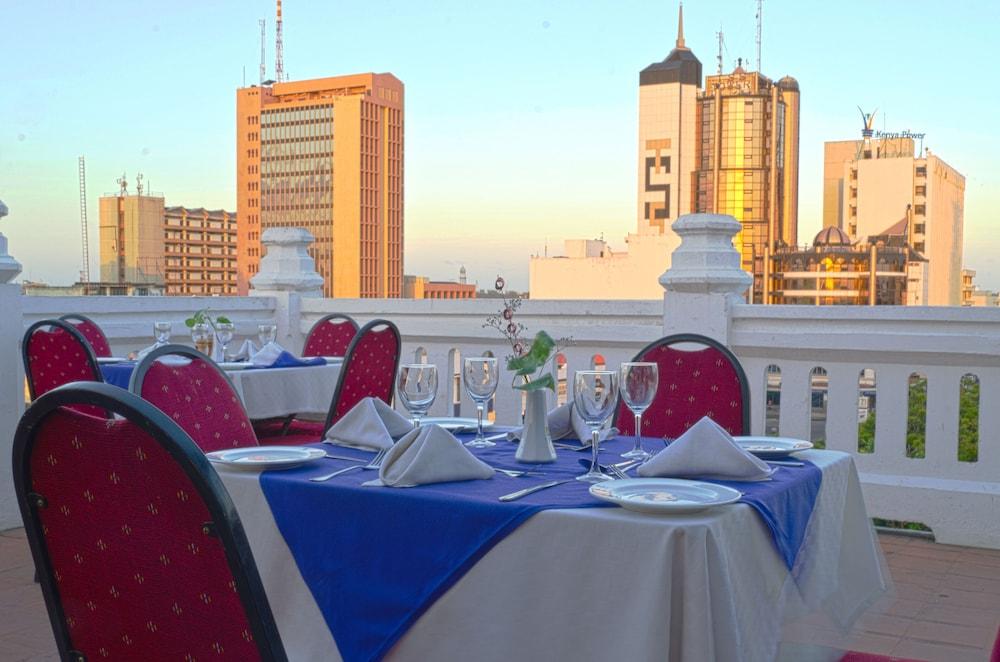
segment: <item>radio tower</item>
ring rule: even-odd
[[[762,34],[762,14],[763,0],[757,0],[756,29],[756,46],[757,72],[760,73],[762,71],[761,66]]]
[[[723,74],[723,59],[724,39],[724,35],[720,24],[720,30],[716,34],[718,42],[717,67],[719,76]]]
[[[90,282],[89,255],[89,244],[86,193],[85,166],[85,161],[84,156],[80,156],[78,160],[79,180],[80,213],[81,227],[83,267],[81,271],[81,280],[84,284]]]
[[[260,40],[260,49],[259,82],[262,86],[266,77],[265,54],[266,23],[266,19],[259,19],[259,24],[261,33]]]
[[[281,0],[277,0],[276,28],[275,63],[275,82],[281,82],[284,80],[283,53],[282,20]]]

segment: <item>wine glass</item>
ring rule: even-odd
[[[191,327],[191,336],[197,350],[207,355],[211,355],[212,345],[212,331],[210,326],[205,323],[199,323]]]
[[[438,380],[436,365],[430,364],[405,364],[400,366],[397,382],[397,392],[405,407],[410,412],[415,427],[419,429],[421,417],[425,416],[435,399],[437,390]]]
[[[172,326],[170,322],[155,322],[153,326],[154,330],[154,336],[157,346],[161,346],[169,343],[171,335]]]
[[[618,393],[618,372],[593,369],[592,371],[576,371],[574,386],[574,403],[578,413],[587,425],[591,427],[592,435],[592,462],[588,472],[577,477],[577,480],[594,483],[613,478],[601,472],[598,459],[600,436],[600,429],[612,413],[617,403]]]
[[[477,434],[476,438],[465,443],[466,446],[474,448],[485,448],[495,446],[495,443],[486,439],[483,434],[483,417],[485,405],[497,389],[499,374],[498,370],[497,359],[492,357],[475,357],[465,359],[463,375],[465,386],[470,396],[477,405]]]
[[[235,324],[226,322],[227,323],[216,323],[216,336],[221,345],[221,350],[222,360],[226,361],[226,352],[228,344],[231,342],[234,336],[235,328]]]
[[[275,342],[277,333],[277,326],[272,324],[262,324],[258,326],[258,340],[260,341],[261,349],[267,344]]]
[[[621,397],[628,408],[633,412],[635,419],[635,440],[633,449],[621,454],[621,457],[632,459],[645,460],[652,455],[641,447],[641,420],[643,412],[650,406],[656,393],[658,384],[658,364],[650,362],[628,362],[621,364],[619,385]]]

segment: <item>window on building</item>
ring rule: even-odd
[[[918,177],[927,177],[927,171],[926,166],[917,166],[915,170],[915,175]]]
[[[914,233],[917,234],[924,234],[925,232],[925,223],[918,223],[914,225]]]
[[[926,215],[926,206],[922,204],[914,205],[914,215]]]
[[[920,196],[926,196],[926,185],[920,185],[915,187],[915,195]]]
[[[921,252],[921,253],[925,251],[925,242],[921,241],[922,242],[915,242],[914,244],[914,248],[917,252]]]

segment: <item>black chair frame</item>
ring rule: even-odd
[[[324,425],[323,431],[324,435],[331,426],[336,406],[339,401],[350,362],[353,358],[357,345],[367,332],[382,325],[388,327],[393,335],[397,346],[396,356],[393,368],[393,386],[390,390],[390,406],[394,397],[394,386],[399,367],[401,351],[401,337],[398,327],[390,321],[383,319],[374,319],[362,326],[356,333],[349,346],[345,355],[338,381]]]
[[[36,398],[35,386],[31,374],[28,352],[28,342],[32,335],[37,329],[48,326],[58,328],[68,333],[81,345],[84,350],[95,381],[104,382],[103,375],[100,370],[95,353],[89,342],[72,324],[61,319],[48,319],[38,321],[28,327],[22,339],[21,348],[22,360],[28,384],[29,396],[33,402]]]
[[[737,374],[740,386],[740,392],[743,404],[742,419],[742,435],[750,434],[751,406],[748,380],[742,366],[736,356],[723,344],[709,337],[698,334],[688,333],[683,333],[663,337],[645,346],[633,357],[632,361],[641,361],[646,353],[662,346],[668,346],[685,343],[693,343],[700,344],[718,351],[728,360]],[[616,406],[612,424],[617,426],[620,406]]]
[[[146,431],[180,466],[206,504],[212,519],[206,526],[206,533],[220,539],[255,641],[264,660],[285,662],[287,658],[241,521],[225,487],[205,456],[187,434],[165,414],[141,398],[112,385],[75,382],[56,388],[40,397],[25,413],[17,428],[13,444],[13,472],[16,493],[30,548],[39,577],[49,616],[61,658],[69,660],[83,659],[71,646],[71,641],[40,524],[35,511],[47,507],[44,496],[31,492],[30,460],[37,427],[57,408],[75,405],[93,405],[118,414]]]

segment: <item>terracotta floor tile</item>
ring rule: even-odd
[[[992,627],[963,625],[921,620],[913,620],[905,635],[908,639],[931,642],[938,642],[956,646],[961,646],[986,650],[992,644],[996,635],[996,629]]]
[[[964,591],[989,593],[998,597],[998,602],[1000,602],[1000,580],[994,580],[977,577],[972,577],[949,573],[943,585]]]
[[[899,616],[873,613],[867,613],[859,619],[854,629],[855,633],[860,630],[866,633],[872,633],[897,637],[903,636],[909,627],[913,623],[913,619]]]
[[[854,634],[842,639],[841,646],[846,650],[883,655],[889,655],[901,641],[900,636],[891,636],[880,634],[865,632],[864,633]]]
[[[926,606],[917,616],[918,620],[991,628],[995,631],[1000,627],[1000,604],[993,610],[979,609],[954,605],[942,605],[935,602]]]
[[[889,654],[896,657],[934,662],[985,662],[987,658],[982,650],[951,646],[945,644],[924,642],[903,638]]]

